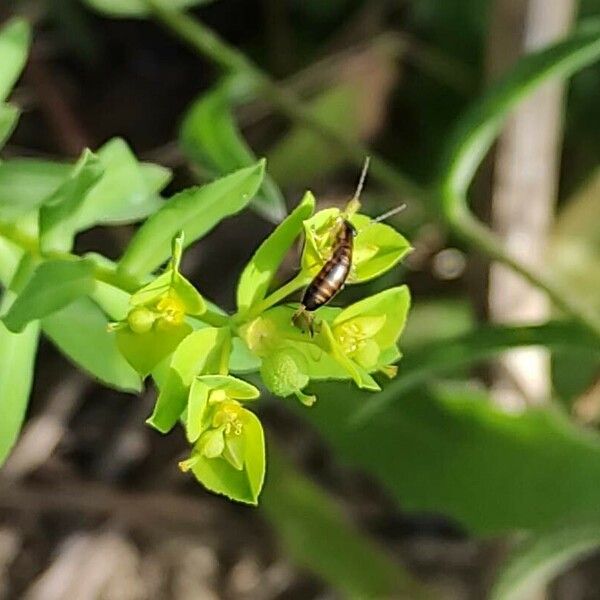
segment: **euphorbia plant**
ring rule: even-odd
[[[180,423],[190,444],[190,457],[179,464],[211,490],[246,503],[256,504],[266,470],[263,427],[251,407],[261,391],[243,378],[250,372],[259,373],[263,386],[278,397],[294,396],[307,405],[314,403],[310,382],[325,379],[352,380],[360,389],[380,390],[374,374],[393,376],[400,355],[397,345],[410,303],[406,286],[391,288],[342,308],[325,306],[317,311],[315,335],[296,327],[291,319],[297,308],[297,296],[332,253],[333,232],[342,212],[336,208],[315,212],[315,200],[310,192],[259,246],[240,275],[236,295],[237,310],[233,316],[207,301],[181,272],[182,253],[224,218],[246,208],[264,185],[265,165],[261,160],[201,187],[188,188],[165,201],[158,194],[170,178],[167,169],[139,162],[124,141],[115,138],[95,152],[86,150],[74,165],[17,158],[0,163],[0,277],[5,288],[0,336],[0,361],[4,369],[24,370],[17,386],[1,381],[12,412],[5,421],[0,458],[4,458],[13,442],[24,414],[39,329],[43,331],[67,357],[110,387],[138,392],[146,378],[153,379],[159,394],[148,424],[164,434]],[[363,282],[387,272],[411,250],[407,241],[389,225],[371,222],[355,201],[343,212],[357,230],[350,284]],[[94,252],[81,256],[71,253],[76,234],[97,224],[128,223],[145,220],[116,263]],[[28,40],[27,27],[21,22],[10,23],[0,35],[0,52],[8,47],[17,65],[23,65]],[[282,261],[298,243],[302,248],[296,276],[282,286],[275,283]],[[7,118],[16,120],[18,112],[8,109]]]
[[[180,464],[184,471],[190,470],[207,488],[245,502],[256,503],[265,472],[264,438],[260,422],[247,405],[259,396],[259,389],[240,378],[250,371],[258,371],[265,387],[277,396],[295,396],[307,406],[317,400],[310,392],[310,381],[322,379],[352,379],[361,389],[380,390],[372,375],[379,371],[393,377],[399,354],[396,342],[403,328],[409,304],[409,295],[406,286],[392,288],[354,303],[345,309],[325,307],[317,311],[318,331],[314,336],[292,324],[296,304],[280,304],[288,296],[311,280],[315,266],[306,258],[311,238],[324,233],[323,225],[339,215],[335,208],[314,214],[314,197],[308,192],[300,204],[261,244],[240,276],[237,292],[238,311],[232,315],[207,305],[198,291],[178,272],[185,237],[182,232],[174,238],[172,256],[165,271],[131,295],[125,317],[113,326],[120,351],[143,378],[151,373],[159,391],[157,403],[148,423],[164,434],[181,422],[192,445],[191,457]],[[365,215],[355,214],[349,218],[357,225],[357,282],[378,275],[393,267],[411,248],[404,238],[388,225],[372,224]],[[288,283],[269,291],[282,261],[297,241],[304,238],[304,251],[299,274]],[[135,236],[146,236],[145,227],[154,227],[163,214],[160,210]],[[177,197],[162,210],[177,210]],[[329,252],[324,246],[319,252],[320,262]],[[375,238],[368,230],[377,229]]]

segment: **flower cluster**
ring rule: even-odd
[[[324,306],[316,311],[314,332],[304,331],[293,320],[298,305],[284,304],[285,299],[306,286],[332,254],[336,229],[341,219],[348,219],[356,229],[349,284],[363,282],[379,276],[397,264],[411,248],[408,243],[395,229],[356,212],[359,204],[355,202],[344,211],[329,209],[314,213],[314,198],[308,192],[300,204],[264,241],[239,277],[236,315],[217,314],[220,326],[215,326],[215,315],[195,288],[179,272],[183,236],[174,239],[172,258],[166,271],[131,296],[127,316],[114,326],[120,351],[143,376],[151,374],[159,390],[157,403],[148,423],[163,433],[181,422],[192,449],[190,457],[179,464],[183,471],[190,471],[208,489],[246,503],[257,503],[265,472],[264,434],[258,417],[245,406],[260,395],[257,387],[231,374],[258,371],[263,385],[277,397],[294,396],[309,407],[317,400],[310,383],[328,379],[349,379],[362,389],[377,391],[381,388],[374,376],[379,373],[392,378],[401,355],[396,343],[403,329],[410,302],[407,286],[393,287],[342,308]],[[299,272],[290,282],[271,290],[279,265],[297,240],[304,240]]]

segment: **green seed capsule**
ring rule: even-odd
[[[294,394],[300,390],[308,384],[309,380],[307,373],[307,365],[305,357],[297,350],[292,348],[276,350],[274,353],[263,358],[261,369],[261,376],[267,388],[277,396],[284,397]]]
[[[127,321],[130,328],[134,333],[140,333],[138,334],[146,333],[151,330],[157,317],[156,313],[144,307],[139,307],[131,310],[127,317]]]

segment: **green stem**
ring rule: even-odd
[[[201,321],[209,325],[216,327],[225,327],[230,325],[230,317],[213,310],[209,307],[207,307],[207,310],[196,318]]]
[[[46,259],[73,260],[79,260],[83,257],[67,252],[49,252],[42,255],[37,238],[29,235],[16,228],[14,225],[0,222],[0,236],[17,246],[25,252],[35,257]],[[127,276],[115,268],[98,263],[94,263],[94,278],[131,294],[137,291],[143,283],[134,278]],[[197,319],[215,327],[224,327],[230,324],[229,316],[218,313],[208,306],[206,311]],[[94,262],[92,257],[90,261]]]
[[[168,8],[159,0],[144,0],[159,21],[168,29],[199,53],[208,57],[226,70],[245,74],[254,80],[259,94],[288,117],[312,130],[325,141],[338,149],[350,160],[358,166],[362,165],[365,156],[371,155],[371,174],[380,182],[399,194],[421,199],[431,206],[428,200],[435,198],[434,206],[439,206],[439,198],[397,171],[393,166],[361,144],[347,138],[313,115],[296,95],[279,87],[275,81],[242,53],[229,45],[210,29],[183,12]],[[517,272],[533,285],[544,291],[556,306],[579,322],[600,338],[600,324],[597,317],[571,300],[565,293],[546,277],[535,273],[528,267],[505,251],[490,230],[480,223],[466,210],[463,218],[446,219],[446,223],[469,243],[487,255]]]
[[[248,321],[256,317],[269,308],[280,302],[293,293],[302,288],[310,282],[310,277],[305,273],[300,271],[295,277],[286,283],[253,307],[246,315],[240,315],[244,321]]]
[[[359,168],[363,165],[366,156],[371,156],[370,171],[373,177],[403,197],[425,198],[428,192],[392,166],[384,159],[373,153],[365,146],[353,139],[346,137],[314,115],[295,94],[282,88],[267,74],[241,52],[229,45],[208,27],[183,12],[169,8],[159,0],[144,0],[159,21],[168,29],[199,53],[208,57],[226,70],[246,74],[255,82],[259,94],[287,117],[313,131],[328,144],[340,151]]]
[[[473,247],[479,250],[492,259],[504,264],[519,274],[532,285],[545,292],[556,307],[576,321],[600,339],[600,320],[597,315],[587,308],[572,300],[570,295],[552,280],[547,274],[534,270],[513,256],[503,248],[500,242],[491,230],[474,218],[466,209],[463,213],[454,216],[451,224],[454,231]]]

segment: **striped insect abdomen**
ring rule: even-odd
[[[302,305],[309,311],[313,311],[327,303],[341,290],[345,283],[350,271],[352,259],[353,243],[353,231],[348,231],[342,236],[336,247],[332,256],[325,264],[313,280],[306,290],[302,300]]]

